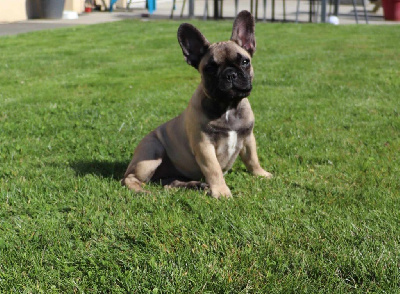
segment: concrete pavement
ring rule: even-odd
[[[19,22],[0,24],[0,36],[8,35],[12,35],[34,31],[81,25],[90,25],[94,24],[118,21],[124,19],[141,19],[145,20],[158,19],[168,19],[171,13],[172,1],[167,0],[157,2],[157,9],[154,14],[148,17],[142,17],[148,12],[144,7],[131,9],[130,11],[96,12],[87,13],[80,15],[78,19],[72,20],[59,19],[57,20],[28,20]],[[352,5],[340,5],[338,17],[340,24],[356,24],[355,13]],[[383,17],[383,11],[381,7],[377,13],[372,13],[373,5],[368,3],[367,6],[369,24],[400,24],[400,22],[395,22],[385,21]],[[286,21],[294,22],[296,19],[297,0],[286,0],[285,14]],[[309,18],[309,1],[301,0],[300,5],[299,22],[308,22]],[[225,0],[223,6],[223,17],[229,18],[233,18],[235,14],[234,0]],[[284,19],[282,1],[276,0],[275,5],[275,21],[281,21]],[[205,1],[195,1],[195,18],[203,18],[205,5]],[[363,8],[360,4],[357,8],[359,23],[366,24]],[[174,19],[179,19],[183,1],[177,1],[174,13]],[[245,9],[250,10],[250,0],[241,0],[239,4],[238,11]],[[271,8],[271,1],[268,1],[267,12],[267,20],[269,23],[272,19]],[[260,0],[258,11],[258,17],[262,22],[263,14],[262,4]],[[209,10],[208,14],[211,19],[213,15],[213,6],[209,0]],[[184,19],[188,14],[188,5],[186,5],[183,15]],[[314,16],[314,22],[320,21],[320,14],[318,17]],[[329,4],[326,11],[329,13]]]
[[[102,23],[118,21],[123,19],[130,18],[141,18],[141,13],[137,11],[135,12],[98,12],[86,13],[79,15],[78,19],[71,20],[67,19],[31,19],[29,20],[11,23],[6,23],[0,24],[0,36],[9,35],[13,35],[35,31],[65,27],[71,26],[86,25],[90,25]],[[143,9],[142,12],[146,12]]]

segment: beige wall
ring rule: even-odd
[[[27,19],[26,4],[26,0],[0,0],[0,23],[4,23],[22,21]],[[65,4],[64,9],[70,11],[74,11],[78,13],[82,13],[85,7],[84,6],[85,0],[65,0]]]
[[[130,0],[131,1],[130,6],[130,8],[145,7],[145,1],[147,0]],[[129,0],[119,0],[116,3],[114,8],[126,9]],[[96,2],[98,3],[96,4],[101,5],[103,11],[105,9],[104,2],[107,6],[107,10],[108,9],[110,4],[110,0],[100,0]]]
[[[78,13],[82,13],[84,11],[85,5],[85,0],[65,0],[65,2],[64,9],[68,11],[74,11]]]
[[[26,20],[27,19],[26,4],[26,0],[0,0],[0,23],[14,22]],[[85,6],[85,0],[65,0],[65,4],[64,9],[70,11],[74,11],[78,13],[83,13]],[[116,6],[119,8],[126,8],[127,2],[129,0],[118,0]],[[132,3],[131,8],[135,7],[135,5],[142,4],[144,3],[144,0],[133,0]],[[109,6],[110,0],[104,0],[108,8]],[[102,1],[96,1],[101,4],[102,4]]]
[[[26,8],[26,0],[0,0],[0,23],[3,22],[12,22],[25,20],[27,19]]]
[[[127,4],[128,0],[118,0],[116,4],[117,7],[120,8],[126,8],[127,6]]]

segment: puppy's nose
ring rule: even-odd
[[[232,71],[231,71],[227,73],[226,76],[227,80],[231,82],[235,80],[236,80],[237,76],[237,73]]]

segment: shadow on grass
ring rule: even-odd
[[[75,172],[77,176],[83,176],[89,174],[100,176],[107,178],[111,178],[115,180],[121,180],[127,167],[130,162],[122,162],[98,161],[95,160],[91,161],[80,161],[74,162],[70,164],[71,167]]]

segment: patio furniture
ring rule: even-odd
[[[176,8],[176,0],[173,0],[172,8],[171,10],[170,19],[173,19],[173,15],[174,11]],[[182,8],[181,9],[180,18],[182,18],[184,9],[185,8],[186,0],[183,0]]]
[[[119,0],[110,0],[110,6],[109,11],[112,12],[113,10],[113,8],[114,4]]]
[[[312,22],[313,16],[316,17],[317,23],[318,21],[320,7],[321,5],[321,22],[326,22],[326,10],[327,0],[321,0],[321,4],[320,5],[318,0],[309,0],[309,22]],[[334,6],[334,11],[333,15],[337,16],[339,10],[340,0],[331,0],[329,4],[330,6],[330,12],[333,4]],[[359,22],[358,14],[356,4],[356,0],[352,0],[352,2],[355,14],[354,14],[357,25]],[[364,13],[366,23],[368,24],[368,16],[366,7],[365,0],[361,0],[362,2]],[[298,23],[298,19],[300,8],[300,0],[297,0],[296,17],[296,23]],[[315,11],[315,7],[316,5],[316,9]]]
[[[213,0],[214,9],[214,13],[213,18],[215,19],[219,19],[223,18],[223,10],[224,0]],[[250,12],[254,15],[256,19],[259,19],[258,16],[259,0],[250,0]],[[208,0],[205,0],[204,10],[203,15],[203,20],[206,20],[209,16],[209,5]],[[263,14],[262,18],[264,22],[267,20],[267,4],[268,4],[267,0],[263,0]],[[276,22],[275,15],[275,0],[271,0],[271,20]],[[286,21],[286,0],[282,0],[283,10],[283,21]],[[170,17],[172,19],[174,15],[174,11],[176,10],[176,0],[173,0]],[[189,0],[189,17],[193,17],[194,15],[190,8],[191,3],[194,4],[194,0]],[[182,18],[186,3],[187,0],[183,0],[180,16]],[[235,15],[239,14],[238,13],[239,0],[235,0],[234,5],[235,3]]]
[[[223,1],[225,0],[214,0],[214,17],[215,19],[222,18],[223,16]],[[257,19],[255,20],[259,19],[258,16],[259,1],[257,0],[250,0],[250,13]],[[263,0],[263,21],[267,21],[267,0]],[[271,0],[271,20],[275,22],[275,0]],[[283,21],[286,21],[286,0],[282,0],[283,10]],[[235,15],[239,14],[238,13],[238,8],[239,0],[235,0]],[[207,1],[209,0],[204,0],[206,1],[207,11],[207,16],[208,14],[208,8]]]

